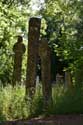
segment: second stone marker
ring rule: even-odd
[[[29,24],[28,41],[28,53],[27,66],[26,81],[26,94],[30,95],[29,96],[29,97],[33,97],[34,93],[35,93],[36,79],[36,69],[37,61],[38,53],[39,41],[40,33],[41,19],[40,18],[32,17],[31,19],[30,17]]]

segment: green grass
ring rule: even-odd
[[[15,88],[11,88],[13,87],[9,85],[8,86],[3,88],[3,86],[0,90],[0,110],[1,108],[0,117],[1,115],[0,120],[4,120],[7,119],[5,120],[19,119],[28,117],[28,109],[27,111],[28,107],[28,105],[27,107],[24,97],[25,99],[25,93],[24,86],[16,86]]]
[[[57,87],[53,89],[53,104],[52,108],[49,113],[56,114],[79,114],[83,113],[83,105],[82,107],[83,103],[83,88],[73,88],[72,90],[70,89],[64,88],[64,86],[57,86]]]
[[[44,113],[43,107],[44,109],[43,101],[43,97],[41,91],[41,86],[38,86],[36,90],[37,90],[31,106],[30,102],[25,100],[25,86],[21,85],[18,85],[15,87],[13,89],[11,85],[7,85],[6,87],[0,87],[0,121],[5,120],[23,119],[25,119],[29,117],[30,116],[35,116],[44,115],[45,111]],[[65,89],[63,85],[55,85],[52,92],[53,102],[48,109],[47,112],[48,115],[63,114],[83,114],[83,87],[79,88],[74,88],[71,90],[66,88]],[[30,110],[31,109],[33,110]]]

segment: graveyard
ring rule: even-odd
[[[20,1],[15,0],[10,2],[9,0],[6,1],[2,0],[0,3],[0,12],[1,20],[0,29],[0,125],[60,125],[83,125],[83,40],[82,23],[83,21],[81,16],[82,14],[82,0],[78,1],[70,2],[66,0],[61,1],[57,0],[56,3],[54,0],[50,1],[46,1],[40,0],[40,2],[31,0],[30,2],[26,0]],[[72,9],[75,5],[76,9]]]

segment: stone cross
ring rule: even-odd
[[[13,78],[12,82],[14,82],[11,84],[15,85],[17,81],[18,82],[21,82],[21,75],[22,61],[22,57],[25,51],[25,47],[23,43],[22,44],[23,40],[22,36],[18,36],[17,44],[16,42],[13,47],[14,55],[14,67],[13,74]]]
[[[51,78],[51,61],[50,57],[51,59],[51,54],[50,49],[48,45],[48,41],[46,39],[42,39],[40,42],[39,50],[39,54],[41,61],[41,72],[42,86],[43,93],[44,99],[44,103],[45,109],[48,108],[49,105],[51,101],[52,97],[52,93]]]
[[[28,41],[28,53],[27,66],[26,81],[26,94],[30,95],[29,96],[29,97],[33,97],[34,93],[35,93],[36,79],[36,71],[37,63],[38,53],[39,41],[40,33],[41,19],[40,18],[32,17],[31,19],[30,17],[29,24]]]

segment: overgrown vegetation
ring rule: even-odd
[[[9,82],[10,83],[12,78],[13,64],[13,53],[12,49],[14,44],[17,40],[16,35],[17,37],[19,30],[23,35],[24,33],[24,43],[26,44],[28,40],[27,41],[28,24],[27,20],[32,16],[42,16],[42,20],[41,35],[42,36],[46,37],[49,41],[50,46],[53,51],[55,52],[57,57],[64,62],[68,63],[67,69],[71,69],[70,70],[75,81],[82,83],[83,81],[81,74],[83,74],[83,71],[81,67],[83,67],[83,31],[82,33],[83,25],[83,17],[82,15],[83,11],[83,7],[82,0],[70,0],[72,1],[66,0],[46,0],[42,2],[41,0],[40,1],[36,0],[35,4],[33,0],[29,0],[31,1],[25,0],[22,1],[18,0],[11,1],[9,0],[1,0],[0,3],[0,51],[0,82],[5,84],[5,83]],[[23,60],[25,60],[23,64],[23,81],[25,77],[26,67],[26,59]],[[35,8],[38,10],[34,10],[34,4],[36,6]],[[80,73],[80,79],[78,78]]]
[[[12,78],[13,66],[13,54],[14,54],[12,49],[14,44],[17,40],[17,35],[19,34],[23,35],[25,45],[26,45],[28,40],[27,41],[28,24],[27,20],[32,16],[42,16],[41,37],[46,37],[52,50],[56,55],[59,59],[68,64],[65,70],[69,70],[71,72],[74,85],[74,89],[70,90],[66,88],[62,85],[56,85],[53,89],[53,102],[52,106],[48,107],[47,114],[70,114],[83,113],[83,30],[83,4],[82,0],[44,0],[43,3],[38,0],[34,3],[34,0],[1,0],[0,3],[0,120],[7,120],[18,119],[27,118],[30,116],[37,116],[45,114],[44,110],[43,101],[43,97],[41,93],[41,86],[39,87],[38,88],[35,96],[32,102],[32,104],[30,104],[30,100],[26,101],[25,96],[25,86],[21,85],[23,86],[18,85],[14,88],[10,85],[6,83],[11,83]],[[24,58],[23,62],[22,75],[23,84],[24,83],[26,75],[26,63],[27,63],[26,59],[27,55],[25,55]],[[37,6],[38,9],[38,5],[40,9],[35,10],[34,12],[33,8],[33,6],[36,2]],[[53,69],[56,70],[54,67],[53,65]]]
[[[49,40],[51,48],[53,49],[56,54],[57,58],[58,56],[61,61],[62,59],[62,62],[65,62],[65,68],[70,70],[73,77],[76,82],[77,80],[77,83],[83,83],[83,78],[81,78],[81,76],[83,72],[83,68],[80,67],[83,67],[83,30],[82,32],[83,26],[83,19],[82,15],[83,11],[83,4],[82,0],[46,0],[45,3],[45,8],[42,9],[42,16],[46,22],[47,26],[46,30],[45,30],[46,32],[42,34]],[[67,68],[66,66],[67,63]],[[80,77],[79,75],[80,73]],[[41,14],[41,11],[40,12]]]
[[[25,119],[29,117],[31,117],[43,115],[47,114],[49,115],[54,114],[52,115],[59,114],[79,114],[83,113],[83,87],[78,89],[79,88],[73,88],[73,90],[70,90],[66,88],[65,89],[63,85],[55,85],[53,88],[53,94],[52,92],[53,98],[53,105],[48,108],[47,112],[48,113],[44,112],[43,101],[43,97],[41,91],[41,86],[38,87],[37,90],[36,94],[33,100],[32,104],[31,106],[29,99],[27,102],[25,99],[25,86],[18,86],[18,84],[15,88],[11,88],[13,87],[9,85],[6,87],[0,87],[0,121],[4,120],[21,119]],[[32,110],[30,113],[30,109],[32,108]]]

